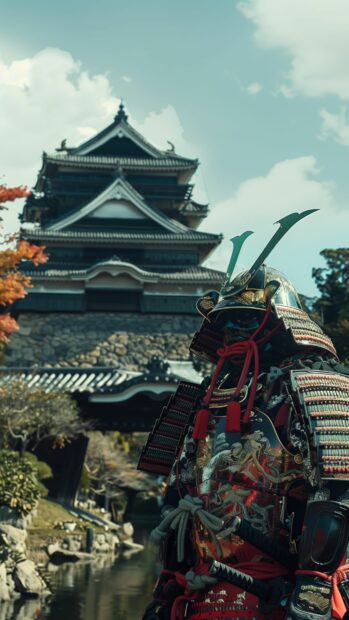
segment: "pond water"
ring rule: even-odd
[[[30,620],[34,619],[57,620],[141,620],[145,607],[152,597],[152,590],[160,568],[157,558],[158,549],[149,542],[149,534],[155,523],[133,522],[135,527],[134,541],[142,543],[145,547],[144,551],[132,555],[122,554],[114,560],[101,557],[92,563],[66,564],[59,567],[48,566],[45,570],[45,577],[49,580],[52,595],[42,603],[37,600],[29,600],[25,602],[3,603],[0,608],[0,620]]]

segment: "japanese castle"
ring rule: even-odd
[[[191,180],[200,162],[176,154],[173,147],[166,151],[161,151],[151,144],[130,125],[122,103],[112,124],[76,148],[68,148],[64,141],[54,154],[43,153],[42,165],[32,195],[27,199],[22,216],[22,237],[34,243],[46,245],[49,261],[37,270],[30,265],[24,270],[32,277],[33,287],[28,296],[17,304],[16,309],[22,314],[26,312],[67,312],[72,313],[111,312],[196,314],[195,303],[198,296],[210,289],[220,287],[222,273],[201,265],[221,241],[222,236],[196,230],[208,213],[208,206],[192,199],[193,187]]]
[[[78,147],[69,149],[64,141],[54,154],[44,154],[33,194],[27,199],[22,215],[21,237],[31,242],[44,245],[49,256],[47,264],[34,268],[31,263],[24,264],[23,271],[31,276],[33,285],[26,298],[17,302],[13,309],[20,326],[19,332],[13,335],[5,353],[1,379],[6,382],[18,377],[32,387],[69,392],[78,403],[81,413],[92,420],[96,430],[149,431],[167,399],[181,381],[201,382],[202,377],[190,358],[189,347],[193,335],[201,321],[195,306],[197,297],[209,290],[220,288],[224,274],[201,265],[221,241],[222,236],[196,230],[208,212],[208,206],[194,201],[192,178],[200,162],[176,154],[174,148],[164,152],[152,145],[130,125],[122,103],[112,124]],[[51,495],[72,503],[76,495],[87,445],[87,437],[81,436],[59,451],[39,446],[39,455],[51,465],[54,474],[49,483]]]

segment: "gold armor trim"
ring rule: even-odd
[[[300,600],[306,603],[314,609],[321,611],[322,613],[325,612],[328,607],[329,603],[328,598],[322,595],[318,590],[313,592],[309,585],[307,587],[307,591],[300,592],[299,597]]]

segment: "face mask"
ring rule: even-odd
[[[247,321],[239,320],[241,321],[232,321],[230,320],[226,322],[224,327],[230,330],[245,331],[249,331],[247,332],[253,331],[257,329],[259,325],[259,321],[255,318],[254,317]]]

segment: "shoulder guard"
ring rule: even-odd
[[[310,441],[316,450],[319,474],[321,478],[331,480],[336,479],[349,481],[349,377],[341,374],[329,371],[291,371],[291,387],[299,403],[305,426],[310,437]]]
[[[329,352],[338,359],[336,350],[330,338],[325,334],[323,332],[319,325],[312,320],[307,313],[302,310],[296,308],[275,304],[275,310],[277,318],[281,320],[285,329],[289,332],[296,345],[318,348]]]
[[[217,363],[218,359],[217,349],[223,346],[223,333],[215,327],[216,326],[205,319],[202,323],[198,331],[194,335],[193,339],[189,348],[191,353],[212,363]]]
[[[155,422],[154,426],[142,451],[137,468],[150,473],[158,474],[167,476],[170,472],[173,464],[182,446],[187,429],[194,416],[197,400],[203,396],[205,392],[203,388],[198,384],[186,382],[180,382],[175,393],[171,395],[167,404],[163,409],[160,416]]]

